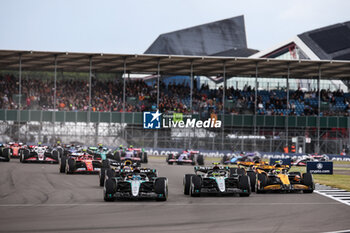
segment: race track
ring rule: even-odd
[[[151,159],[148,167],[158,169],[159,175],[169,177],[169,198],[167,202],[144,201],[120,201],[109,203],[103,202],[102,189],[98,185],[98,175],[67,175],[58,173],[58,165],[34,164],[22,164],[17,160],[13,159],[8,163],[0,163],[0,232],[141,232],[184,232],[188,233],[197,232],[326,232],[350,229],[350,207],[341,203],[315,193],[311,194],[253,194],[249,197],[207,197],[193,198],[183,195],[182,179],[184,174],[193,172],[193,166],[168,166],[163,159]]]

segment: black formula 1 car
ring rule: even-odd
[[[239,194],[239,196],[249,196],[251,192],[250,181],[249,177],[242,172],[236,168],[232,168],[225,166],[219,166],[218,163],[214,163],[214,166],[204,167],[198,166],[194,167],[195,174],[186,174],[183,179],[184,193],[185,195],[189,195],[193,197],[198,197],[203,194],[217,194],[221,195],[226,194]]]
[[[168,182],[167,178],[163,177],[157,177],[157,172],[155,169],[145,168],[140,168],[130,169],[125,168],[117,170],[108,170],[108,177],[105,182],[104,187],[103,193],[105,201],[113,201],[117,199],[142,199],[147,198],[154,199],[158,201],[166,201],[168,196]]]
[[[58,153],[53,153],[52,149],[47,146],[44,146],[40,144],[38,145],[30,145],[20,151],[20,162],[23,163],[31,162],[50,163],[57,163],[59,162]]]
[[[131,160],[133,164],[134,163],[138,163],[139,164],[144,163],[148,163],[148,158],[147,154],[144,150],[140,148],[135,148],[131,147],[127,149],[119,149],[115,150],[114,155],[114,160],[117,162],[122,162],[126,160]]]
[[[107,159],[106,160],[102,160],[102,167],[99,172],[99,183],[101,187],[103,187],[106,179],[112,175],[113,178],[115,173],[120,171],[120,169],[127,169],[132,170],[141,166],[137,163],[132,163],[132,161],[130,160],[126,160],[122,162],[116,162],[115,160]]]
[[[169,165],[172,165],[174,163],[178,165],[187,164],[195,165],[196,163],[199,165],[204,165],[204,156],[197,151],[189,150],[185,150],[181,153],[176,155],[171,153],[172,154],[168,154],[166,161]]]
[[[10,160],[11,149],[10,148],[5,146],[5,145],[0,143],[0,161],[7,162],[11,161]]]

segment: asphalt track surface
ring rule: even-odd
[[[0,232],[129,232],[184,232],[188,233],[199,232],[326,232],[350,229],[350,207],[341,203],[315,193],[311,194],[298,193],[294,194],[253,194],[249,197],[206,197],[192,198],[183,194],[182,178],[184,174],[193,172],[193,166],[168,166],[163,159],[152,159],[147,166],[158,169],[159,175],[169,177],[169,198],[167,202],[144,201],[119,201],[111,203],[104,202],[102,196],[102,189],[98,185],[98,175],[67,175],[58,173],[58,165],[36,164],[22,164],[17,160],[13,159],[10,163],[0,163]]]

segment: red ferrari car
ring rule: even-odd
[[[24,148],[23,143],[17,143],[11,142],[9,143],[9,147],[11,150],[11,157],[14,158],[20,158],[20,150]]]
[[[80,173],[89,174],[98,174],[100,170],[102,167],[102,162],[101,158],[96,158],[92,155],[89,154],[85,152],[81,152],[83,153],[73,153],[69,156],[68,157],[64,156],[61,157],[60,164],[60,171],[61,173],[66,172],[66,174]]]

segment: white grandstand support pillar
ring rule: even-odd
[[[53,105],[55,111],[56,109],[56,104],[57,92],[56,87],[57,89],[57,56],[55,53],[54,58],[54,98],[53,103],[54,101]],[[54,113],[53,115],[55,115]]]
[[[287,73],[286,86],[287,96],[287,100],[286,104],[287,110],[285,118],[286,135],[286,142],[285,146],[288,147],[288,140],[289,128],[288,124],[289,108],[290,110],[289,105],[289,86],[290,70],[290,64],[288,61],[287,66]]]
[[[88,116],[89,121],[90,123],[91,107],[91,94],[92,86],[91,88],[92,82],[92,56],[90,56],[89,59],[89,101]]]
[[[55,54],[54,57],[54,97],[53,102],[54,111],[52,115],[53,119],[53,135],[55,142],[53,143],[57,143],[56,140],[55,126],[56,124],[56,106],[57,90],[57,54]]]
[[[190,104],[191,114],[193,114],[193,62],[191,59],[190,72]]]
[[[159,94],[160,87],[159,89],[160,81],[160,59],[158,59],[157,70],[157,108],[159,111],[159,103],[160,93]]]
[[[225,124],[224,120],[225,116],[225,100],[226,84],[226,61],[223,61],[223,87],[222,104],[222,135],[222,150],[224,150],[224,140]]]
[[[126,123],[125,122],[125,113],[126,97],[126,67],[127,69],[126,62],[126,56],[124,59],[123,73],[122,78],[123,76],[123,102],[122,107],[123,107],[122,111],[123,109],[122,118],[122,124]],[[125,141],[125,128],[123,131],[123,138]]]
[[[19,54],[19,88],[18,105],[18,112],[17,116],[18,124],[18,143],[20,140],[20,131],[21,109],[22,90],[22,54]]]
[[[318,107],[317,124],[317,144],[316,153],[320,153],[320,125],[321,107],[321,95],[320,97],[321,91],[320,83],[321,75],[321,64],[319,64],[318,69],[318,77],[317,81],[318,95]]]
[[[193,103],[192,105],[193,99],[193,62],[191,59],[190,68],[190,104],[189,108],[190,106],[190,112],[192,116],[193,113]],[[189,143],[188,148],[192,148],[192,135],[193,135],[194,139],[195,137],[195,127],[190,131],[194,134],[191,135],[189,135]]]
[[[254,108],[254,122],[253,120],[254,126],[254,151],[256,151],[256,147],[257,147],[256,143],[257,129],[257,104],[258,84],[258,62],[256,62],[255,77],[255,91]]]

